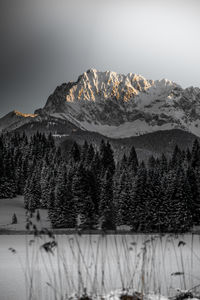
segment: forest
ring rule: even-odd
[[[0,135],[0,198],[11,198],[17,195],[24,195],[24,206],[27,211],[33,212],[39,208],[48,209],[48,215],[53,228],[62,228],[116,230],[122,225],[126,225],[134,232],[187,232],[195,225],[200,225],[200,145],[196,139],[190,149],[182,150],[176,145],[170,159],[163,154],[160,158],[149,157],[148,162],[139,161],[134,146],[131,147],[128,155],[124,155],[120,161],[116,161],[110,143],[102,140],[99,148],[86,142],[82,146],[74,142],[68,155],[63,155],[60,147],[55,145],[55,142],[51,134],[47,136],[38,132],[29,138],[24,133],[4,134]]]

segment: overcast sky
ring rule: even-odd
[[[126,74],[130,72],[140,74],[149,79],[158,79],[167,78],[176,82],[185,87],[193,85],[200,87],[200,0],[84,0],[0,0],[0,116],[14,109],[24,112],[31,112],[44,105],[48,97],[59,84],[72,80],[76,80],[78,76],[88,69],[93,68],[104,71],[110,70]]]

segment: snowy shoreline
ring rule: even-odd
[[[142,235],[146,236],[153,235],[163,236],[168,235],[180,236],[187,235],[200,235],[200,230],[194,231],[189,231],[184,233],[180,233],[172,232],[171,233],[167,232],[163,233],[155,232],[135,232],[128,230],[109,230],[105,231],[99,230],[83,230],[83,231],[71,229],[51,229],[53,230],[49,230],[54,234],[59,235],[75,235],[73,234],[82,235],[133,235],[137,236],[138,235]],[[8,229],[4,229],[0,228],[0,235],[34,235],[34,231],[20,230]],[[49,234],[44,232],[42,235],[47,235]]]

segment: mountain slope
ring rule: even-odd
[[[30,122],[31,121],[38,116],[35,114],[23,114],[15,110],[7,114],[2,118],[0,120],[0,132],[6,130],[6,131],[10,131],[15,130],[15,129],[20,127],[25,124]]]
[[[53,94],[49,97],[46,104],[43,109],[36,110],[35,114],[46,114],[54,116],[58,118],[66,119],[82,129],[95,132],[114,138],[119,138],[135,136],[160,130],[168,130],[176,128],[188,131],[200,136],[200,89],[191,87],[183,90],[181,87],[173,82],[164,79],[160,81],[147,80],[142,76],[130,73],[126,76],[112,72],[100,72],[94,69],[90,69],[78,78],[77,82],[71,82],[57,87]]]
[[[184,89],[175,83],[166,79],[160,80],[148,80],[140,75],[130,73],[126,75],[118,74],[114,72],[100,72],[94,69],[91,69],[81,75],[76,82],[65,83],[57,87],[52,95],[50,95],[44,107],[35,111],[35,114],[23,114],[16,111],[11,112],[0,120],[0,131],[24,130],[27,132],[33,132],[37,129],[43,132],[51,132],[55,135],[61,135],[66,136],[74,133],[71,129],[78,130],[83,134],[84,131],[91,132],[95,132],[101,135],[116,139],[137,136],[153,132],[180,129],[191,133],[200,136],[200,89],[191,87]]]
[[[82,131],[77,131],[70,135],[64,138],[59,140],[62,150],[63,154],[67,156],[71,148],[73,141],[75,141],[79,144],[83,145],[84,141],[87,141],[88,143],[92,143],[98,148],[100,145],[102,139],[109,141],[113,149],[116,160],[121,159],[124,153],[128,155],[130,151],[130,148],[134,145],[139,158],[141,160],[147,161],[150,156],[153,155],[158,158],[163,152],[168,157],[171,155],[176,144],[180,149],[185,150],[189,148],[190,150],[194,141],[197,137],[190,133],[182,130],[176,129],[171,129],[173,130],[159,131],[150,133],[139,136],[129,138],[117,139],[113,139],[106,137],[94,132]]]
[[[73,136],[77,131],[79,133],[83,131],[80,129],[72,123],[67,120],[54,117],[55,116],[46,115],[42,115],[44,116],[39,116],[31,120],[27,123],[25,123],[19,127],[14,130],[16,132],[25,132],[27,136],[35,134],[37,131],[42,133],[47,134],[51,133],[55,138],[64,138],[69,136]]]

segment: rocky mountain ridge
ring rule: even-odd
[[[179,85],[171,81],[165,79],[161,80],[147,80],[143,76],[130,73],[126,75],[118,74],[110,71],[100,72],[94,69],[91,69],[81,75],[76,82],[65,83],[55,89],[52,95],[49,96],[44,108],[36,110],[34,115],[25,115],[14,112],[9,114],[0,120],[0,130],[12,130],[30,122],[40,122],[45,118],[54,118],[55,122],[62,119],[72,124],[79,129],[91,132],[95,132],[113,138],[125,138],[162,130],[181,129],[200,136],[200,89],[192,87],[184,89]]]

